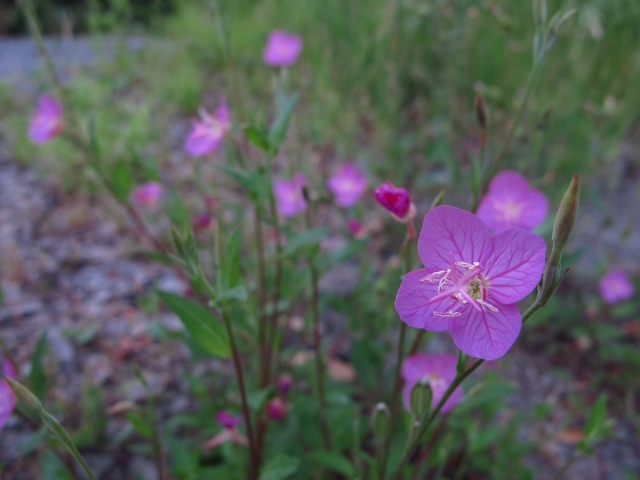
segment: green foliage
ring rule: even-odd
[[[291,477],[298,469],[300,462],[297,458],[282,454],[279,454],[266,464],[258,480],[284,480]]]

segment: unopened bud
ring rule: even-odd
[[[430,412],[433,395],[429,380],[426,378],[422,378],[414,387],[412,391],[410,400],[413,417],[415,421],[420,422],[429,411]]]
[[[562,249],[568,242],[571,234],[574,228],[578,212],[580,195],[579,182],[579,177],[576,173],[572,179],[568,189],[563,197],[554,223],[552,237],[553,247]]]
[[[41,414],[44,410],[41,403],[35,395],[28,389],[20,383],[13,379],[9,377],[5,376],[4,379],[7,382],[17,399],[22,403],[29,409],[36,413]]]
[[[390,428],[391,420],[390,410],[386,404],[382,402],[376,404],[375,408],[372,414],[372,426],[376,442],[384,442],[388,434]]]
[[[486,130],[488,122],[487,117],[486,109],[483,97],[481,93],[477,93],[475,100],[475,106],[476,116],[478,124],[482,130]]]
[[[379,188],[374,191],[375,197],[379,204],[389,211],[396,220],[402,223],[410,222],[416,216],[416,207],[411,201],[410,195],[406,189],[396,187],[390,183],[384,183]]]

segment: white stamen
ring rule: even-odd
[[[460,317],[462,314],[459,312],[454,312],[451,311],[447,312],[434,312],[434,315],[440,317],[452,318],[456,317]]]
[[[478,299],[477,302],[489,310],[493,312],[499,312],[499,310],[494,306],[488,302],[484,301],[485,300]]]

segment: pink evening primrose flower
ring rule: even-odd
[[[134,190],[131,195],[131,199],[134,203],[148,207],[154,207],[158,203],[163,191],[162,185],[156,182],[151,181],[145,183]]]
[[[29,136],[32,141],[37,144],[43,144],[49,141],[58,135],[63,129],[62,115],[63,111],[62,106],[59,101],[50,95],[44,94],[39,99],[37,109],[31,119],[29,127]]]
[[[224,428],[224,430],[206,442],[202,447],[205,451],[216,447],[229,441],[244,446],[248,445],[248,439],[242,435],[236,427],[241,423],[241,420],[225,411],[221,411],[216,414],[216,417],[219,422]]]
[[[496,176],[489,185],[488,193],[484,196],[477,210],[477,215],[496,233],[509,228],[519,227],[529,231],[540,225],[546,218],[548,211],[548,201],[543,193],[530,187],[526,178],[515,171],[503,171]]]
[[[307,178],[302,174],[297,174],[291,179],[279,179],[274,181],[274,193],[278,212],[284,217],[291,217],[303,212],[307,209],[307,203],[304,197],[303,191],[303,187],[307,185]]]
[[[241,423],[241,419],[237,417],[232,416],[231,414],[226,411],[221,411],[216,414],[216,418],[221,425],[226,429],[233,429]]]
[[[230,127],[229,114],[225,100],[223,99],[213,116],[208,113],[203,107],[199,110],[200,120],[193,120],[193,128],[185,142],[184,147],[188,154],[195,157],[206,155],[215,151],[220,145]]]
[[[340,206],[347,208],[355,205],[362,194],[363,194],[367,187],[366,177],[362,174],[354,163],[344,163],[334,175],[329,178],[327,185],[329,190],[334,194],[336,203]]]
[[[274,30],[269,35],[266,46],[263,52],[263,59],[266,64],[275,67],[285,67],[294,64],[297,60],[301,52],[303,46],[303,42],[300,36],[280,30]]]
[[[600,280],[599,285],[600,293],[606,303],[613,304],[618,303],[631,298],[634,294],[634,288],[627,275],[622,269],[617,268],[610,271]]]
[[[508,229],[493,236],[485,223],[475,215],[452,206],[439,206],[430,211],[425,217],[418,243],[419,256],[425,268],[410,272],[403,279],[396,298],[395,307],[401,319],[410,326],[436,332],[449,330],[457,347],[468,355],[488,360],[503,356],[515,341],[521,329],[522,319],[516,303],[528,295],[538,284],[545,264],[546,244],[540,236],[522,229]]]
[[[17,400],[10,387],[4,379],[0,379],[0,429],[4,427],[11,415],[15,407]],[[16,375],[15,368],[9,360],[5,358],[3,364],[2,372],[4,376],[15,379]]]
[[[419,381],[424,379],[428,380],[433,395],[431,405],[432,409],[438,404],[456,376],[457,356],[451,355],[434,355],[416,354],[406,358],[402,366],[402,376],[406,383],[403,392],[403,402],[406,409],[411,413],[411,394],[413,389]],[[462,387],[458,387],[452,394],[442,408],[442,413],[446,413],[452,409],[460,400],[463,392]]]
[[[394,217],[398,221],[405,223],[413,219],[415,215],[416,211],[415,207],[411,201],[408,191],[403,188],[397,188],[391,183],[384,183],[379,188],[374,191],[375,197],[379,204],[389,211]]]

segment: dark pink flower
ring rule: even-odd
[[[34,143],[43,144],[54,138],[62,131],[63,127],[62,117],[63,111],[62,106],[59,101],[50,95],[44,94],[39,98],[38,107],[31,119],[29,127],[29,137]]]
[[[231,414],[226,411],[221,411],[216,414],[216,418],[221,425],[226,429],[233,429],[241,423],[241,419],[237,417],[232,416]]]
[[[530,187],[526,178],[514,171],[503,171],[494,178],[490,184],[488,192],[483,198],[477,210],[477,215],[496,233],[509,228],[518,227],[530,230],[540,225],[546,218],[548,211],[548,201],[543,193]]]
[[[288,409],[288,405],[278,396],[267,403],[266,409],[267,415],[270,419],[277,421],[283,421],[286,417]]]
[[[195,231],[206,230],[214,225],[214,220],[211,215],[207,213],[204,213],[199,215],[194,219],[192,223],[192,227]]]
[[[0,379],[0,429],[4,427],[14,410],[17,400],[8,384],[4,379]],[[16,375],[15,368],[9,360],[5,358],[3,364],[2,372],[4,376],[15,379]]]
[[[278,378],[277,384],[277,388],[280,393],[284,394],[288,393],[291,389],[293,385],[293,378],[290,373],[285,373]]]
[[[361,195],[363,194],[367,187],[366,177],[362,174],[354,163],[344,163],[334,175],[329,178],[327,185],[329,190],[334,194],[336,203],[340,206],[348,208],[356,204]]]
[[[599,285],[600,294],[606,303],[613,304],[618,303],[631,298],[634,294],[634,288],[625,271],[621,269],[617,268],[610,271],[600,280]]]
[[[228,109],[224,98],[213,116],[208,113],[204,108],[199,109],[200,120],[193,120],[193,128],[184,145],[185,150],[192,156],[196,157],[206,155],[215,151],[220,145],[230,126]]]
[[[162,185],[156,182],[151,181],[145,183],[134,190],[131,194],[131,199],[134,203],[148,207],[154,207],[162,195],[163,189]]]
[[[271,32],[268,38],[266,47],[263,52],[263,59],[266,64],[276,67],[283,67],[292,65],[296,62],[301,52],[303,46],[303,42],[300,36],[279,30],[276,30]]]
[[[451,355],[436,355],[430,356],[423,354],[416,354],[406,358],[402,366],[402,375],[405,382],[405,386],[403,392],[403,401],[406,409],[411,413],[411,394],[413,389],[418,382],[424,379],[428,380],[433,395],[431,405],[432,409],[438,404],[453,381],[456,375],[457,356]],[[443,406],[442,413],[448,412],[459,402],[463,392],[462,387],[458,387]]]
[[[403,188],[396,188],[392,183],[384,183],[379,188],[374,191],[375,197],[379,204],[389,211],[398,221],[405,222],[412,220],[415,215],[415,206],[412,204],[411,199],[407,190]]]
[[[307,178],[302,174],[297,174],[291,179],[279,179],[274,181],[274,191],[278,212],[284,217],[291,217],[303,212],[307,209],[307,203],[304,197],[303,191],[303,187],[307,185]]]
[[[515,303],[527,296],[538,285],[545,263],[546,244],[540,236],[522,229],[506,230],[494,236],[481,219],[470,213],[451,206],[438,206],[426,215],[418,243],[418,251],[425,268],[408,273],[404,278],[397,295],[395,306],[402,320],[410,326],[436,332],[449,330],[456,345],[468,355],[488,360],[503,356],[515,341],[521,329],[522,319]]]
[[[355,238],[360,239],[365,237],[366,233],[362,225],[358,220],[352,219],[348,219],[347,224],[349,230]]]

